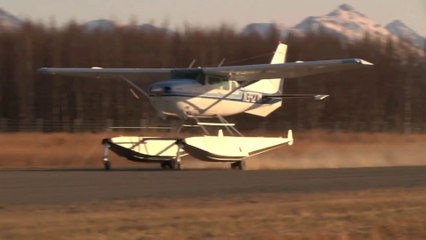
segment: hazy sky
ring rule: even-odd
[[[158,26],[166,22],[170,28],[182,27],[184,23],[196,26],[216,26],[222,23],[229,23],[238,28],[242,27],[249,23],[258,22],[275,22],[293,26],[308,16],[315,16],[327,14],[343,3],[347,3],[380,24],[384,25],[395,19],[399,19],[426,37],[426,0],[212,0],[88,0],[0,0],[0,7],[21,18],[27,18],[37,21],[48,22],[54,19],[59,26],[73,19],[82,22],[102,18],[110,19],[122,22],[128,22],[133,19],[140,23],[152,22]]]

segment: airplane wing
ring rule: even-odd
[[[343,70],[354,69],[374,65],[362,59],[353,58],[351,59],[321,60],[319,61],[294,62],[278,64],[260,64],[235,66],[209,67],[193,69],[185,68],[101,68],[97,67],[89,68],[40,68],[38,72],[46,74],[68,76],[103,78],[110,78],[125,77],[131,79],[147,79],[154,80],[159,79],[164,80],[169,79],[172,72],[187,71],[202,71],[206,74],[211,75],[219,75],[226,76],[235,81],[255,81],[260,79],[291,78],[301,77],[323,73],[332,72]]]
[[[86,77],[95,78],[116,78],[121,76],[132,79],[140,79],[161,80],[165,80],[170,78],[171,72],[176,68],[102,68],[98,67],[86,68],[49,68],[45,67],[39,69],[38,72],[44,74],[64,76]]]
[[[289,78],[301,77],[318,74],[343,70],[355,69],[373,65],[373,64],[364,60],[356,58],[350,59],[321,60],[317,61],[293,62],[278,64],[263,64],[253,65],[231,66],[205,68],[203,69],[206,74],[213,74],[228,75],[232,80],[239,81],[252,81],[260,79]]]

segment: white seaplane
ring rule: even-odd
[[[245,169],[244,159],[276,148],[285,144],[292,145],[293,139],[292,130],[288,130],[288,135],[284,137],[245,137],[236,129],[234,124],[226,121],[223,117],[243,113],[265,117],[280,107],[284,98],[312,98],[316,100],[322,100],[329,95],[309,94],[282,94],[283,78],[294,78],[323,73],[360,68],[374,65],[364,60],[356,58],[285,63],[287,45],[279,43],[270,64],[190,68],[102,68],[98,67],[86,68],[42,68],[38,71],[45,74],[68,76],[113,79],[122,79],[146,97],[161,117],[174,116],[179,118],[183,121],[177,128],[178,134],[185,125],[185,120],[194,119],[197,126],[204,130],[204,135],[181,138],[177,135],[172,137],[122,136],[102,140],[105,148],[103,159],[105,169],[109,170],[111,166],[108,156],[109,150],[132,161],[161,163],[162,169],[182,169],[182,156],[189,155],[204,161],[230,162],[233,169]],[[150,85],[148,91],[141,88],[136,82],[145,79],[163,79]],[[213,126],[221,128],[215,136],[209,133],[208,128]],[[200,121],[207,118],[220,120],[215,122]],[[226,130],[226,136],[222,129]]]

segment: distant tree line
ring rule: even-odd
[[[76,124],[108,122],[115,126],[144,123],[148,124],[157,122],[156,114],[146,99],[136,99],[125,82],[116,80],[87,79],[51,76],[37,74],[37,69],[44,66],[57,67],[187,67],[196,58],[196,66],[215,66],[225,59],[224,65],[237,65],[269,62],[280,36],[278,29],[272,29],[266,37],[255,33],[242,35],[232,27],[225,25],[207,29],[190,27],[174,32],[153,29],[149,31],[127,28],[118,28],[106,31],[88,31],[78,24],[72,23],[62,28],[50,27],[26,22],[20,30],[0,33],[0,128],[7,129],[13,122],[18,128],[31,121],[38,121],[42,131],[77,131]],[[284,106],[265,119],[244,114],[230,118],[242,129],[252,129],[262,127],[269,129],[304,128],[337,128],[352,130],[371,130],[377,125],[377,131],[402,131],[415,125],[426,130],[426,58],[405,44],[389,39],[372,39],[368,34],[362,41],[345,43],[332,35],[319,31],[312,31],[303,36],[290,34],[284,40],[289,46],[287,61],[357,57],[362,58],[374,63],[375,67],[371,69],[339,72],[298,79],[285,80],[284,93],[312,93],[331,94],[329,99],[319,102],[304,99],[284,101]],[[145,86],[151,82],[144,80],[137,83]]]

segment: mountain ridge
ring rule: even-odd
[[[329,13],[321,16],[311,16],[307,17],[293,27],[280,23],[251,23],[246,26],[239,32],[244,35],[252,33],[256,33],[261,36],[265,36],[272,30],[278,30],[282,38],[286,38],[289,33],[303,34],[309,31],[324,31],[337,36],[343,41],[357,41],[363,38],[367,34],[374,38],[384,41],[388,39],[398,39],[404,42],[412,44],[415,48],[422,49],[426,47],[426,38],[415,31],[400,20],[395,20],[383,26],[375,22],[371,19],[348,4],[342,4]],[[170,29],[158,27],[152,24],[146,23],[137,25],[133,24],[120,24],[114,21],[106,19],[97,19],[80,24],[85,31],[111,31],[117,28],[131,29],[148,32],[157,31],[161,31],[167,33],[174,33]],[[0,8],[0,31],[9,31],[19,29],[22,25],[23,21],[5,10]]]

